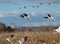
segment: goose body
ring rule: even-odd
[[[47,16],[44,17],[44,18],[53,20],[54,21],[55,21],[54,17],[48,13]]]
[[[11,43],[12,41],[13,35],[9,36],[6,40]]]
[[[58,29],[55,29],[56,32],[60,32],[60,27],[56,28]]]
[[[31,17],[27,14],[25,13],[19,16],[23,18],[29,19]]]
[[[19,44],[25,44],[23,43],[27,40],[27,36],[23,38],[22,37],[19,41],[18,40]]]

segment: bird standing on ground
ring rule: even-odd
[[[22,39],[18,41],[19,43],[20,44],[24,44],[28,37],[27,36],[23,38],[20,38]]]
[[[47,15],[49,15],[43,18],[54,20],[52,21],[55,21],[54,17],[48,13]]]

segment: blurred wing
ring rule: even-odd
[[[57,4],[59,2],[53,2],[53,4]]]
[[[22,14],[27,17],[29,15],[26,14]]]
[[[31,6],[34,8],[35,8],[35,6]]]
[[[26,8],[26,6],[23,7]]]
[[[54,21],[56,20],[52,17],[50,18]]]
[[[39,8],[39,5],[35,6],[38,8]]]
[[[52,4],[50,3],[49,1],[48,5]]]
[[[48,13],[48,17],[51,17],[50,13],[49,15]]]
[[[7,40],[8,41],[10,41],[8,37]]]
[[[21,14],[20,17],[24,18],[23,14],[22,16]]]
[[[49,17],[45,17],[43,18],[47,18]]]
[[[21,9],[21,7],[17,8],[20,9]]]
[[[42,3],[39,4],[42,5]]]

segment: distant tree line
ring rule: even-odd
[[[39,31],[46,31],[44,32],[52,31],[57,28],[59,27],[57,26],[46,26],[34,27],[22,27],[24,26],[20,27],[19,27],[15,25],[10,26],[6,26],[4,23],[0,23],[0,32],[13,32],[20,31],[18,32],[23,31],[29,31],[30,32],[37,31],[41,32]],[[17,29],[17,27],[18,27],[18,28]]]
[[[0,32],[14,32],[15,30],[16,29],[11,29],[11,26],[6,26],[4,23],[0,23]]]

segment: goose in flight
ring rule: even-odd
[[[39,8],[39,5],[34,5],[31,7],[35,8]]]
[[[26,7],[26,5],[19,7],[19,9],[23,8],[24,10]]]
[[[42,5],[42,3],[39,4]]]
[[[48,13],[47,16],[44,17],[44,18],[53,20],[54,21],[55,21],[54,17]]]
[[[23,18],[29,19],[31,17],[27,14],[25,13],[19,16]]]
[[[59,3],[55,1],[52,1],[48,3],[48,5],[55,4]]]

